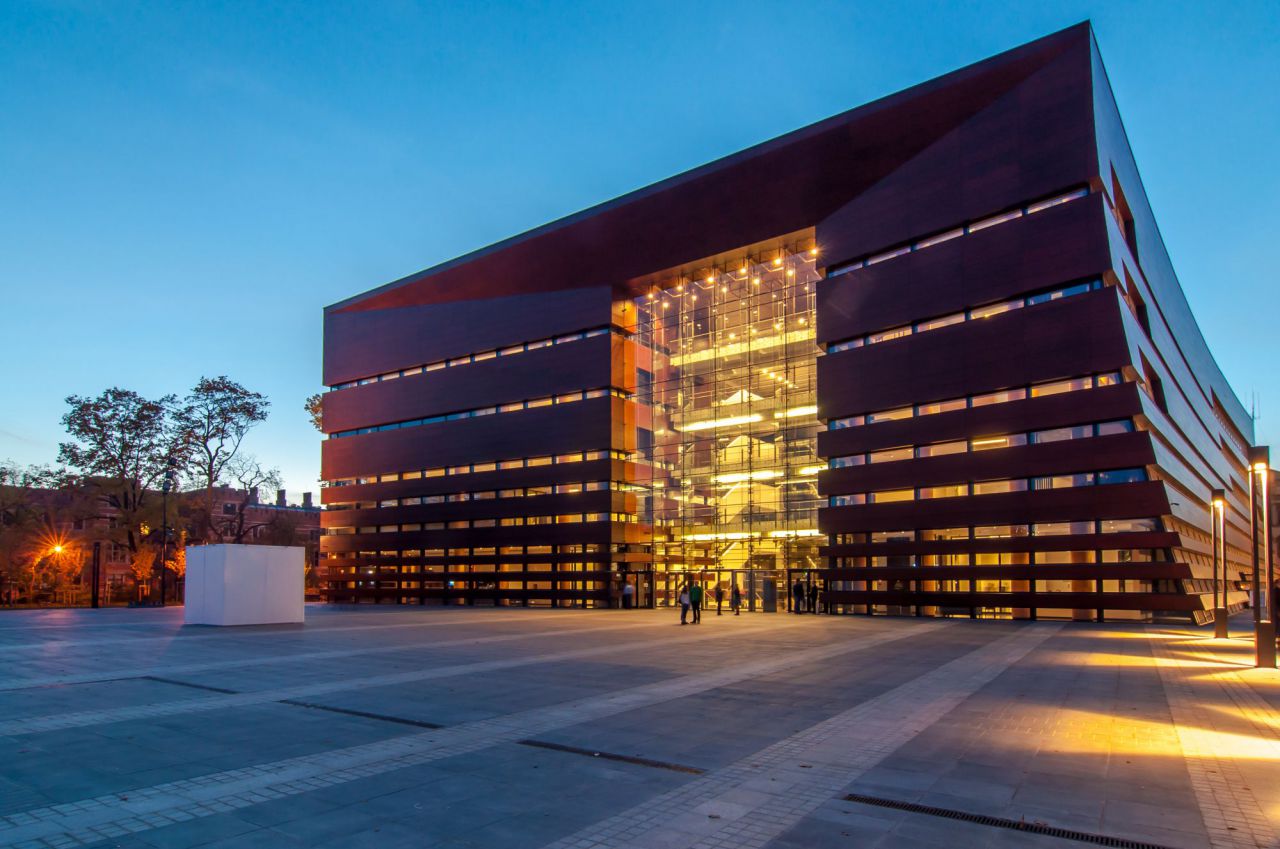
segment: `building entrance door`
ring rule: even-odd
[[[784,571],[775,569],[709,569],[698,571],[692,570],[653,573],[657,605],[678,608],[680,591],[691,581],[697,582],[704,590],[703,610],[715,614],[717,589],[721,592],[721,606],[724,613],[730,612],[733,587],[737,587],[740,593],[742,612],[776,612],[787,609],[787,600]]]

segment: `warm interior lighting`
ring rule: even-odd
[[[809,537],[816,536],[820,536],[821,532],[816,529],[799,529],[797,530],[791,530],[773,531],[769,532],[769,536],[774,538]]]
[[[973,441],[973,445],[975,446],[997,445],[1006,443],[1008,441],[1008,437],[1002,437],[1004,436],[984,439],[978,439]]]
[[[763,421],[763,416],[756,414],[747,415],[700,421],[686,424],[677,429],[686,432],[753,423]]]
[[[799,470],[799,475],[808,476],[815,475],[827,468],[824,466],[809,466],[803,467]]]
[[[809,250],[810,257],[811,256],[817,256],[818,252],[818,248],[814,247]]]
[[[778,257],[773,260],[773,266],[777,267],[782,265],[783,261],[781,257]]]
[[[726,474],[715,477],[715,481],[721,483],[738,483],[750,480],[764,480],[773,479],[781,476],[782,472],[775,470],[762,470],[753,472]]]
[[[803,406],[789,409],[783,412],[774,413],[774,418],[789,418],[799,416],[812,415],[817,413],[817,406]]]
[[[1265,463],[1256,463],[1252,466],[1252,470],[1256,473],[1261,473],[1266,471],[1267,467]]]

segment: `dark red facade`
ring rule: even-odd
[[[1226,553],[1234,579],[1246,561],[1248,490],[1244,464],[1253,426],[1211,357],[1174,274],[1143,191],[1090,29],[1081,25],[330,307],[325,315],[324,500],[331,601],[605,604],[625,581],[640,588],[639,602],[652,602],[655,529],[646,518],[643,388],[635,337],[637,299],[672,282],[813,246],[817,267],[815,348],[819,455],[832,467],[819,473],[821,563],[786,563],[822,588],[822,607],[833,612],[1032,618],[1201,617],[1212,605],[1209,497],[1216,487],[1227,490]]]

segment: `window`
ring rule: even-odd
[[[1093,431],[1093,425],[1081,425],[1077,426],[1049,429],[1033,432],[1031,436],[1034,444],[1042,444],[1083,438],[1091,436]]]
[[[909,447],[901,447],[872,452],[869,454],[868,461],[870,463],[888,462],[909,459],[913,458],[913,450]]]
[[[1027,393],[1025,389],[1012,389],[972,396],[972,407],[979,407],[1012,401],[1022,400],[1027,397]]]
[[[1024,491],[1028,488],[1026,479],[1012,479],[1008,480],[997,480],[973,482],[973,495],[1006,493]]]
[[[923,500],[928,499],[957,497],[965,496],[969,494],[969,487],[967,483],[922,487],[919,490],[919,498]]]
[[[858,454],[832,458],[829,460],[829,468],[836,469],[863,465],[866,460],[866,455],[862,454]]]
[[[967,443],[962,440],[949,442],[937,443],[930,445],[920,446],[915,449],[917,458],[934,457],[966,452],[969,449]]]
[[[993,525],[991,526],[975,526],[973,535],[975,539],[991,538],[1029,537],[1029,527],[1025,525]]]
[[[1031,296],[1027,300],[1027,305],[1032,306],[1088,292],[1092,284],[1084,283]]]
[[[828,430],[837,430],[855,426],[862,426],[865,422],[865,417],[860,415],[847,417],[831,420],[828,425]]]
[[[956,228],[919,241],[916,245],[916,250],[927,248],[964,235],[964,228]]]
[[[1154,532],[1159,530],[1158,520],[1151,518],[1103,520],[1101,521],[1101,533],[1131,533]]]
[[[1094,523],[1090,521],[1072,522],[1038,523],[1032,526],[1033,534],[1037,536],[1082,535],[1094,533]]]
[[[1018,446],[1027,444],[1027,437],[1022,434],[991,436],[972,439],[972,450],[976,451],[997,449]]]
[[[889,421],[907,419],[913,417],[913,411],[910,406],[873,413],[866,414],[866,424],[871,424]]]
[[[1133,423],[1128,420],[1120,420],[1115,421],[1099,423],[1096,427],[1097,436],[1103,436],[1133,432],[1134,428]]]
[[[910,501],[914,500],[914,489],[897,489],[895,490],[884,490],[870,493],[870,503],[886,503]]]
[[[828,353],[837,353],[843,351],[863,347],[864,341],[862,337],[857,338],[844,341],[828,346]]]
[[[867,344],[875,344],[912,335],[912,329],[910,325],[883,331],[869,335],[867,339]]]
[[[1014,310],[1023,308],[1023,300],[1013,300],[971,309],[968,313],[971,320],[987,318]]]
[[[961,398],[925,403],[918,405],[919,415],[930,415],[966,409],[967,405],[966,399]]]
[[[1090,388],[1092,384],[1092,378],[1078,378],[1066,380],[1046,382],[1031,387],[1031,397],[1042,397]]]
[[[1033,480],[1033,489],[1038,490],[1072,488],[1092,485],[1094,481],[1094,475],[1090,472],[1038,477]]]
[[[1013,220],[1022,216],[1021,208],[974,222],[968,228],[971,233],[993,226]]]
[[[1142,482],[1148,479],[1144,469],[1124,469],[1101,472],[1097,473],[1097,483],[1101,485]]]
[[[965,318],[965,313],[956,313],[954,314],[918,323],[917,328],[917,332],[924,332],[964,322]]]

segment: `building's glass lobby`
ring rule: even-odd
[[[731,586],[741,589],[744,610],[785,609],[789,585],[818,568],[817,474],[824,466],[817,457],[815,305],[815,256],[811,246],[799,244],[693,271],[637,297],[637,454],[651,479],[639,481],[640,522],[653,528],[650,556],[657,604],[672,603],[685,580],[697,579],[713,597],[717,585],[728,601]]]

